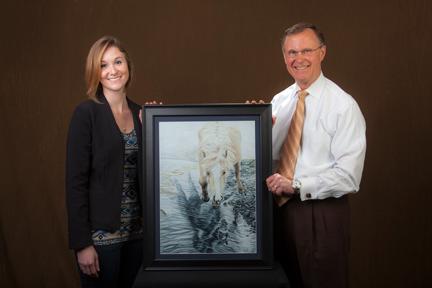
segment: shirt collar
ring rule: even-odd
[[[324,87],[325,82],[325,78],[322,72],[321,72],[319,76],[306,90],[308,93],[308,98],[312,96],[313,97],[319,97]],[[302,89],[296,84],[295,92],[294,95],[297,95],[297,92]]]

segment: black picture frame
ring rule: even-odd
[[[143,186],[142,197],[144,236],[144,257],[143,266],[145,270],[234,269],[271,269],[273,262],[273,242],[272,197],[265,184],[265,180],[271,173],[272,122],[271,113],[271,104],[212,104],[200,105],[144,105],[142,110],[143,138]],[[227,159],[231,156],[232,149],[220,148],[227,142],[234,144],[232,135],[241,134],[240,150],[256,155],[240,161],[240,184],[233,182],[236,178],[235,168],[226,169],[226,161],[221,162],[220,167],[213,166],[207,170],[201,168],[209,163],[204,160],[212,160],[203,141],[214,143],[216,137],[219,144],[217,151],[224,150],[218,153]],[[216,189],[210,187],[223,187],[223,200],[218,203]],[[199,138],[196,132],[205,134],[203,126],[207,127],[209,141],[206,136]],[[202,191],[204,187],[211,199],[207,203]],[[207,186],[200,186],[200,179],[208,179]],[[183,164],[187,167],[177,172],[177,166]],[[192,159],[189,164],[181,159],[188,157]],[[223,136],[213,134],[228,130]],[[195,152],[189,153],[188,148]]]

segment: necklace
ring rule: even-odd
[[[122,133],[126,133],[128,129],[128,122],[127,118],[130,117],[130,110],[128,110],[122,113],[121,112],[119,113],[112,111],[117,125],[119,129]]]

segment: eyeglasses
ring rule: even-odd
[[[294,58],[298,56],[299,54],[305,56],[309,56],[315,51],[323,47],[322,43],[320,46],[314,49],[307,48],[300,51],[292,50],[289,51],[285,54],[290,58]]]

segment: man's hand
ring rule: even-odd
[[[286,178],[278,173],[275,173],[267,178],[266,181],[267,186],[269,191],[271,191],[274,195],[279,196],[283,196],[292,197],[295,193],[292,187],[292,181]]]
[[[259,101],[253,100],[246,100],[246,102],[244,103],[249,104],[264,104],[266,103],[262,100],[257,100]]]
[[[245,104],[264,104],[266,103],[262,100],[257,100],[259,101],[253,100],[246,100]],[[276,121],[276,116],[272,115],[272,123],[273,127]]]
[[[88,247],[82,249],[77,252],[77,260],[80,268],[84,274],[95,277],[98,277],[98,273],[100,270],[97,252],[96,251],[94,247],[95,246],[86,246]]]

